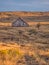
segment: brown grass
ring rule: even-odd
[[[41,25],[39,31],[36,26],[39,22],[35,22],[29,21],[28,24],[33,26],[31,27],[0,27],[0,65],[49,65],[49,22],[40,22]],[[2,12],[0,18],[4,18],[9,17],[12,15],[10,14],[17,16],[47,16],[45,15],[49,16],[49,12],[47,13],[39,13],[41,12],[37,13],[33,13],[29,12],[31,13],[23,12]],[[5,24],[6,26],[11,24]],[[4,25],[3,23],[2,25]]]
[[[5,65],[3,64],[7,65],[11,64],[9,65],[16,65],[16,64],[19,59],[22,60],[19,58],[24,57],[24,55],[28,54],[28,55],[33,57],[37,60],[35,61],[39,61],[37,62],[42,65],[43,64],[47,65],[46,61],[40,57],[41,55],[44,56],[49,56],[49,50],[47,51],[41,50],[37,48],[33,45],[33,46],[30,44],[23,45],[25,46],[23,47],[19,45],[14,43],[13,45],[11,44],[1,43],[0,46],[0,65]],[[26,62],[27,62],[27,61],[26,60]],[[19,64],[19,63],[18,62],[18,64]],[[23,64],[22,63],[22,65],[23,65]]]

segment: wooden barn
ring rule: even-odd
[[[19,17],[19,18],[15,20],[12,24],[12,27],[28,27],[30,25],[28,23],[23,20],[23,19]]]

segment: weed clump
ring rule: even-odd
[[[32,29],[28,31],[30,36],[32,34],[37,34],[37,31],[34,29]]]

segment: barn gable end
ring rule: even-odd
[[[15,27],[28,27],[30,25],[28,24],[24,21],[24,20],[19,17],[17,20],[12,23],[12,26]]]

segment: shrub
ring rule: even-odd
[[[35,29],[31,29],[30,31],[29,29],[29,35],[33,34],[37,34],[37,31]]]
[[[38,31],[41,25],[39,22],[36,26],[38,29]]]

